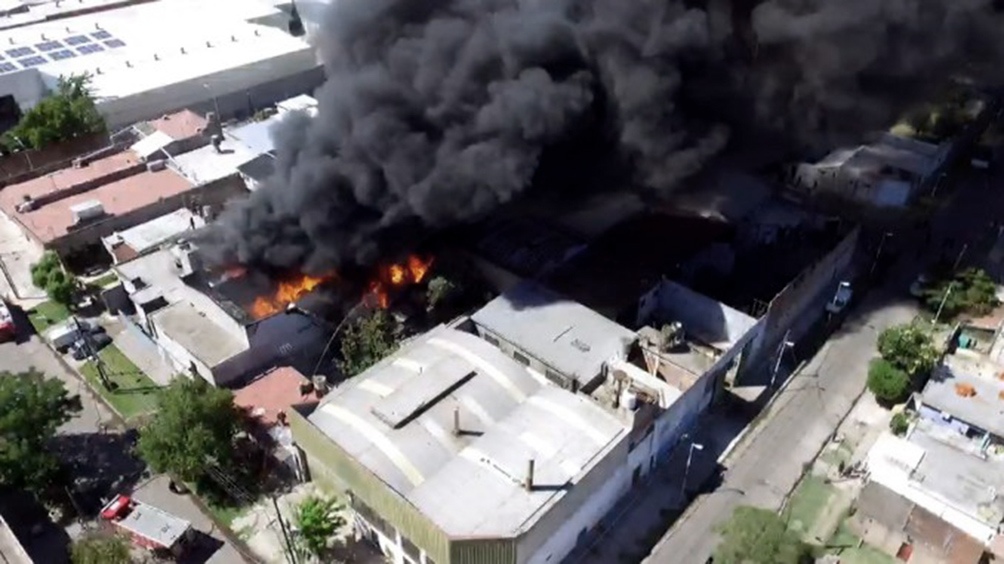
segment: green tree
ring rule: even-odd
[[[156,472],[167,472],[185,481],[194,482],[203,477],[210,463],[225,469],[232,467],[235,451],[235,438],[241,427],[241,416],[233,401],[233,394],[228,390],[209,386],[204,380],[184,377],[177,377],[157,394],[158,411],[155,417],[141,429],[138,445],[138,453]]]
[[[449,299],[456,289],[456,285],[448,279],[442,276],[436,276],[429,281],[427,289],[427,295],[426,297],[429,310],[434,309]]]
[[[904,412],[901,411],[894,414],[890,421],[890,429],[893,434],[897,436],[901,436],[905,435],[909,428],[910,422],[909,416]]]
[[[764,509],[740,505],[733,513],[730,519],[720,530],[722,538],[714,553],[714,564],[798,564],[808,557],[809,549],[794,532],[789,531],[784,522],[776,513]]]
[[[354,376],[362,372],[396,350],[397,344],[398,327],[392,318],[383,310],[378,310],[355,321],[346,328],[341,340],[341,347],[342,359],[339,363],[340,370],[348,377]]]
[[[78,286],[77,278],[65,271],[57,255],[51,251],[47,251],[39,262],[31,266],[32,283],[39,288],[45,290],[50,299],[60,304],[69,305],[72,301],[74,293]]]
[[[878,342],[878,350],[883,359],[910,377],[927,374],[937,362],[939,354],[932,342],[930,335],[918,325],[910,324],[904,324],[888,328],[879,335]]]
[[[56,483],[60,467],[58,459],[48,448],[48,444],[56,434],[59,427],[71,419],[81,409],[78,403],[72,400],[62,382],[48,377],[33,369],[22,373],[0,372],[0,484],[16,488],[23,488],[36,494],[44,494]]]
[[[327,550],[331,540],[339,528],[345,524],[345,520],[340,512],[341,506],[333,500],[319,497],[308,497],[299,504],[296,510],[295,521],[299,531],[298,539],[303,548],[310,554],[321,558]]]
[[[883,357],[872,361],[869,367],[867,386],[877,399],[886,402],[896,402],[905,398],[909,392],[911,385],[911,379],[907,373]]]
[[[132,560],[129,545],[122,537],[115,535],[108,535],[95,533],[87,536],[73,543],[71,550],[71,563],[76,564],[129,564]]]
[[[952,277],[942,280],[925,293],[925,304],[929,310],[936,312],[941,308],[942,318],[950,319],[962,313],[966,313],[978,316],[987,314],[1000,304],[996,294],[996,284],[985,270],[974,268],[969,268],[958,272]]]
[[[55,91],[24,114],[16,126],[2,136],[3,143],[11,150],[26,149],[38,149],[83,135],[103,132],[106,128],[104,120],[96,108],[89,85],[91,76],[85,74],[60,78]]]

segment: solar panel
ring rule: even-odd
[[[22,67],[27,68],[36,66],[44,64],[47,62],[46,59],[40,56],[34,56],[18,60],[18,62]]]
[[[121,40],[117,39],[110,39],[112,40],[103,41],[105,45],[110,48],[117,48],[125,46],[125,42]]]
[[[49,55],[53,60],[62,60],[75,57],[77,55],[72,51],[66,49],[54,52]]]
[[[0,74],[8,73],[17,70],[17,67],[13,64],[9,62],[0,62]]]
[[[62,48],[63,46],[60,42],[56,41],[47,41],[40,43],[36,44],[35,47],[42,52],[46,52]]]
[[[5,51],[9,56],[14,58],[21,57],[34,54],[34,50],[29,47],[21,47],[19,48],[9,49]]]
[[[113,36],[107,31],[103,30],[95,33],[89,34],[95,39],[102,40],[109,39]]]
[[[83,55],[90,54],[103,51],[104,49],[101,45],[95,44],[88,44],[77,48],[78,52]]]
[[[91,42],[92,41],[89,37],[82,35],[75,35],[77,36],[72,36],[65,39],[64,42],[72,46],[82,45],[82,44]]]

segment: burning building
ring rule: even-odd
[[[237,276],[238,272],[215,274],[204,268],[197,247],[185,242],[122,263],[113,267],[123,285],[106,298],[113,309],[133,314],[133,335],[153,343],[162,358],[164,381],[177,372],[204,378],[213,385],[229,386],[265,368],[279,364],[296,364],[301,357],[316,361],[316,352],[330,333],[330,329],[321,317],[303,309],[287,308],[288,303],[301,299],[317,286],[305,281],[294,287],[290,281],[273,290],[271,282],[250,276]]]

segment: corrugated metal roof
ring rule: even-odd
[[[471,334],[440,326],[410,343],[363,374],[335,390],[309,418],[316,427],[452,537],[515,537],[530,527],[548,508],[559,501],[579,477],[603,457],[599,455],[626,439],[627,429],[617,420],[587,398],[538,381],[526,369],[494,347]],[[535,484],[550,486],[528,491],[521,486],[530,458],[535,460]],[[393,399],[398,428],[392,427],[374,412]],[[454,412],[459,414],[459,433],[454,433]],[[414,401],[404,402],[396,394],[409,394]],[[438,368],[450,366],[444,375],[437,375]]]
[[[599,372],[603,363],[617,356],[623,356],[628,346],[635,338],[634,332],[616,323],[594,311],[532,282],[524,282],[490,302],[471,316],[473,322],[495,334],[567,377],[586,385]]]

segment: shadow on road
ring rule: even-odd
[[[69,548],[71,540],[63,528],[51,520],[47,510],[29,494],[22,492],[6,492],[0,495],[0,512],[32,560],[37,563],[56,564],[70,563]]]

